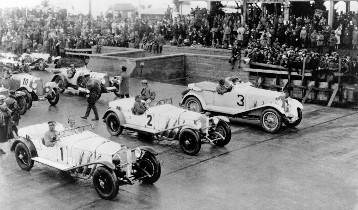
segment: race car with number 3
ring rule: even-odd
[[[17,74],[12,74],[7,77],[0,78],[0,85],[11,90],[24,92],[27,105],[27,109],[30,109],[33,101],[37,101],[48,100],[50,104],[54,106],[58,103],[59,99],[59,92],[57,84],[53,82],[46,82],[44,85],[41,78],[36,77],[26,73],[19,73]]]
[[[257,120],[260,120],[261,127],[266,131],[270,133],[275,133],[282,127],[282,123],[286,124],[286,126],[293,127],[297,126],[302,121],[302,111],[303,107],[300,102],[287,96],[286,93],[256,88],[249,82],[245,83],[239,83],[235,84],[230,82],[227,77],[226,82],[230,83],[232,90],[221,95],[217,93],[216,88],[218,84],[211,82],[207,82],[193,83],[188,85],[188,89],[182,93],[182,100],[180,105],[185,107],[186,109],[198,112],[203,112],[208,111],[215,114],[225,115],[230,117]]]
[[[100,197],[109,200],[114,198],[118,193],[120,184],[128,184],[132,185],[136,181],[141,181],[144,183],[153,184],[160,178],[161,172],[161,165],[156,157],[158,153],[152,148],[147,146],[130,149],[125,146],[106,139],[92,132],[92,125],[87,125],[70,128],[66,128],[57,122],[54,129],[58,132],[58,136],[53,147],[46,146],[44,138],[45,134],[49,127],[48,123],[42,123],[29,126],[19,129],[19,137],[10,140],[11,150],[14,151],[17,163],[21,169],[28,171],[32,169],[35,161],[60,170],[66,172],[75,178],[86,179],[92,178],[94,187]]]
[[[104,122],[106,123],[108,132],[114,136],[120,135],[124,129],[134,130],[140,133],[150,134],[156,137],[158,141],[165,140],[178,140],[182,151],[186,154],[195,155],[200,151],[202,143],[211,143],[217,146],[223,147],[229,143],[231,139],[231,129],[227,123],[229,120],[225,117],[222,116],[210,117],[196,112],[190,111],[171,105],[172,101],[171,99],[163,100],[156,102],[154,106],[149,107],[147,111],[141,115],[137,115],[133,113],[132,108],[135,101],[134,98],[127,98],[109,102],[109,108],[103,117]]]

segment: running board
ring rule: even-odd
[[[46,159],[39,157],[35,157],[31,159],[35,161],[51,167],[64,171],[70,168],[69,166],[61,164],[57,162],[56,162]]]

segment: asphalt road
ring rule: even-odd
[[[90,181],[72,179],[55,169],[36,163],[30,172],[23,171],[18,167],[13,153],[9,151],[9,143],[1,143],[0,147],[6,151],[6,155],[0,155],[0,209],[256,209],[338,209],[358,209],[358,169],[357,165],[358,151],[358,110],[331,108],[315,105],[304,105],[303,122],[295,129],[283,128],[279,134],[267,134],[260,129],[257,124],[234,120],[230,123],[233,134],[231,142],[223,148],[205,144],[197,156],[189,156],[182,153],[177,142],[164,141],[159,143],[154,143],[144,139],[140,139],[133,133],[125,132],[118,137],[110,136],[101,120],[93,123],[79,118],[84,114],[87,104],[85,98],[68,94],[61,94],[59,104],[52,108],[46,101],[34,103],[32,108],[21,118],[20,127],[51,120],[66,123],[69,116],[73,116],[79,124],[92,123],[95,127],[94,132],[108,139],[133,147],[144,145],[153,146],[159,153],[158,159],[162,162],[162,176],[154,185],[135,184],[121,186],[119,194],[114,200],[110,201],[99,198]],[[160,83],[149,83],[150,87],[157,93],[157,99],[173,97],[175,105],[179,103],[181,92],[187,87]],[[108,107],[108,102],[117,98],[112,94],[103,94],[97,105],[101,117]],[[131,96],[140,92],[139,80],[131,78],[130,85]],[[42,77],[45,81],[50,80],[52,74],[35,72],[34,74]],[[92,112],[89,119],[93,118]]]

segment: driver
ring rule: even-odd
[[[147,108],[143,102],[141,101],[141,97],[142,96],[139,95],[135,96],[135,102],[132,109],[132,113],[135,115],[140,115],[144,114],[147,109]]]
[[[70,67],[71,68],[67,70],[67,74],[69,79],[70,79],[74,77],[76,72],[75,65],[73,64],[71,64]]]
[[[235,85],[239,83],[242,83],[242,80],[237,77],[233,76],[231,77],[225,78],[225,82],[229,84]]]
[[[49,130],[45,133],[44,140],[45,146],[50,147],[56,146],[55,145],[57,140],[59,140],[58,133],[55,129],[56,125],[56,122],[52,121],[50,121],[48,122],[49,126]]]
[[[220,79],[219,84],[216,88],[217,93],[221,95],[223,95],[223,94],[231,91],[232,89],[232,85],[227,84],[224,79]]]

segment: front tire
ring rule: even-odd
[[[192,111],[201,113],[203,111],[201,103],[196,97],[191,96],[189,97],[185,100],[185,101],[184,105],[185,109]]]
[[[19,107],[19,111],[20,115],[24,115],[27,111],[27,105],[26,100],[24,96],[19,96],[15,98],[17,99],[16,100]]]
[[[295,127],[300,124],[300,123],[302,119],[302,110],[299,108],[297,108],[298,115],[298,119],[294,122],[293,123],[287,122],[285,122],[285,123],[287,127]]]
[[[215,145],[222,147],[226,145],[230,142],[231,138],[231,130],[228,124],[224,121],[220,120],[217,125],[215,132],[219,133],[224,139],[219,140],[215,141],[214,142]],[[219,136],[219,135],[215,135],[217,139]]]
[[[200,151],[201,147],[201,140],[199,134],[195,131],[191,129],[184,129],[180,132],[179,137],[179,144],[184,153],[190,155],[195,155]]]
[[[106,118],[106,126],[109,133],[113,136],[117,136],[121,134],[123,130],[123,126],[121,126],[120,120],[116,114],[112,112],[113,113],[108,114],[108,116]]]
[[[109,200],[113,199],[118,193],[119,187],[119,183],[117,178],[114,172],[104,167],[100,166],[95,171],[93,175],[93,184],[95,188],[95,189],[101,198]]]
[[[262,112],[260,120],[261,127],[267,132],[271,133],[275,133],[281,128],[282,124],[282,117],[276,110],[269,108],[267,109],[266,109]]]
[[[143,183],[149,184],[153,184],[154,183],[160,178],[161,172],[161,165],[154,155],[147,153],[143,155],[143,156],[138,162],[140,169],[148,173],[140,174],[142,175],[149,174],[149,177],[146,177],[142,179]]]
[[[21,142],[17,144],[15,148],[15,157],[18,164],[21,169],[24,170],[29,171],[33,166],[34,162],[31,158],[31,156],[30,152],[28,148],[24,143]]]
[[[48,100],[51,105],[54,106],[58,103],[59,99],[59,94],[58,90],[54,89],[54,91],[53,89],[54,93],[52,93],[52,97],[51,99],[49,98]]]

